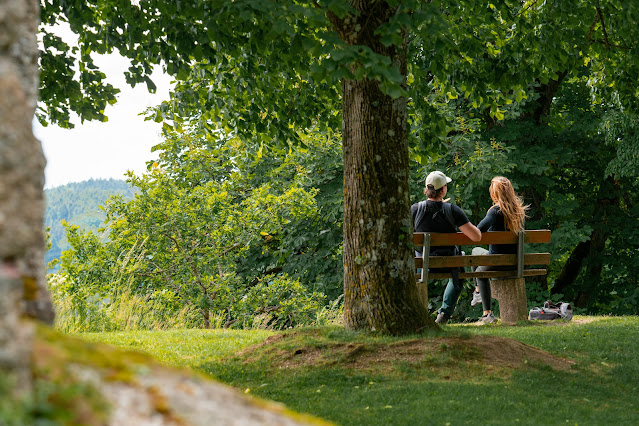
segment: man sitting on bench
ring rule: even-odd
[[[458,206],[444,201],[447,191],[447,184],[452,181],[440,171],[433,171],[426,178],[424,192],[429,199],[412,205],[411,212],[415,232],[426,232],[453,233],[457,232],[457,228],[473,241],[480,241],[481,233],[478,228],[471,223],[464,212]],[[462,289],[461,280],[456,276],[460,268],[453,268],[452,273],[454,277],[449,280],[444,293],[443,302],[436,319],[437,324],[446,324],[451,317]],[[430,256],[449,256],[459,254],[457,246],[448,246],[446,247],[435,247],[430,249]]]

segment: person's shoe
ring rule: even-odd
[[[443,312],[440,312],[437,316],[435,323],[442,325],[446,324],[448,321],[448,319]]]
[[[497,320],[493,313],[491,312],[487,314],[482,316],[480,319],[480,321],[484,324],[488,324],[496,322]]]
[[[482,303],[481,295],[480,292],[474,290],[471,302],[471,306],[475,306],[481,303]]]

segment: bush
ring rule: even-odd
[[[286,275],[277,276],[269,275],[260,280],[258,284],[250,289],[231,309],[231,314],[236,321],[233,326],[244,328],[262,328],[281,329],[304,325],[310,325],[315,323],[319,312],[323,309],[325,296],[320,293],[312,292],[306,288],[297,280],[292,279]]]

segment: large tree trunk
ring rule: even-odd
[[[583,308],[587,306],[591,296],[597,289],[600,280],[602,269],[602,254],[605,250],[606,236],[604,230],[600,229],[595,229],[591,234],[589,240],[578,244],[571,254],[550,292],[554,294],[567,294],[577,307]],[[572,287],[584,266],[586,269],[582,286],[577,289]]]
[[[561,83],[568,74],[568,70],[557,73],[557,78],[545,84],[541,84],[535,88],[535,91],[539,96],[536,102],[536,107],[531,114],[537,124],[541,124],[549,116],[553,101]]]
[[[601,279],[601,274],[603,267],[602,257],[604,252],[607,238],[605,232],[601,229],[596,229],[591,236],[591,241],[590,250],[586,262],[586,270],[584,282],[579,291],[575,300],[575,306],[582,308],[587,307],[590,299],[597,292]]]
[[[596,292],[599,285],[602,269],[602,258],[607,240],[605,227],[600,226],[592,230],[589,240],[579,243],[574,249],[555,282],[551,292],[555,294],[568,294],[578,307],[586,307],[592,294]],[[592,216],[600,222],[604,222],[605,217],[610,214],[615,214],[619,208],[620,198],[597,198],[594,204],[595,208]],[[584,281],[581,287],[577,289],[571,289],[584,266],[587,268],[584,277]]]
[[[49,300],[48,293],[39,291],[44,285],[44,239],[43,230],[44,198],[43,193],[45,161],[41,147],[32,132],[32,122],[36,105],[38,85],[37,50],[36,36],[39,12],[38,2],[34,0],[9,0],[2,2],[0,17],[0,300],[0,375],[8,377],[14,382],[14,389],[18,391],[28,391],[30,378],[31,326],[23,320],[24,310],[35,307],[41,300],[45,306]]]
[[[410,244],[411,236],[407,131],[406,98],[394,99],[382,92],[377,81],[364,80],[343,80],[343,144],[344,166],[344,266],[345,324],[348,329],[377,331],[394,334],[412,333],[428,326],[435,327],[426,310],[418,301],[413,254]],[[351,44],[368,46],[376,52],[388,56],[401,72],[406,76],[406,58],[403,51],[383,46],[374,34],[375,30],[395,12],[383,1],[351,1],[352,5],[362,13],[358,16],[332,20],[342,39]]]
[[[590,239],[586,241],[578,243],[564,265],[551,290],[551,294],[565,294],[568,289],[570,288],[577,278],[583,266],[583,262],[590,250],[591,242]]]

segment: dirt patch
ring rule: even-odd
[[[395,371],[399,368],[416,368],[434,371],[439,370],[449,379],[450,370],[477,370],[488,374],[533,366],[546,365],[555,370],[569,371],[576,362],[562,358],[512,339],[492,336],[444,337],[436,337],[410,340],[393,343],[343,343],[320,341],[295,346],[296,337],[293,333],[270,336],[265,342],[247,349],[238,356],[246,363],[252,363],[261,359],[267,359],[275,369],[292,369],[305,367],[338,366],[360,371],[374,371],[381,373]]]
[[[475,336],[470,339],[473,346],[477,347],[483,356],[483,363],[488,365],[499,366],[518,367],[530,363],[538,363],[545,364],[556,370],[568,371],[575,365],[575,361],[553,355],[547,352],[520,342],[515,340],[493,336]]]

